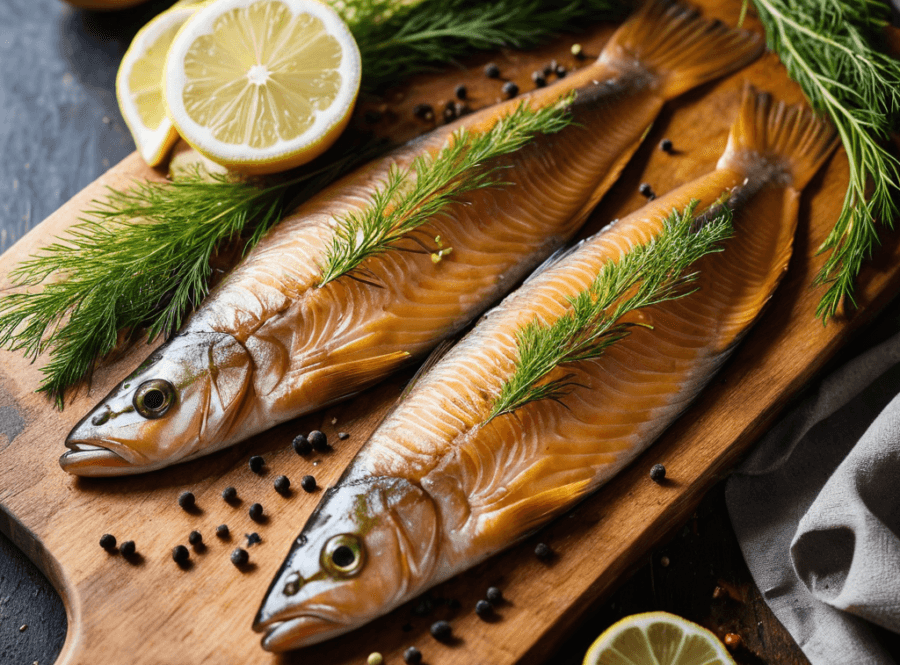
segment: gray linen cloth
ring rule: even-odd
[[[773,612],[793,636],[813,665],[879,665],[896,663],[878,637],[885,635],[876,625],[900,633],[900,399],[900,334],[855,358],[812,389],[802,402],[771,430],[727,483],[726,498],[732,523],[753,578]]]

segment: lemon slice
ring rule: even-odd
[[[150,166],[156,166],[161,162],[177,139],[178,135],[166,113],[162,89],[164,65],[167,51],[179,29],[198,8],[185,4],[178,5],[154,18],[137,33],[121,62],[116,79],[116,90],[119,107],[140,154]]]
[[[590,647],[583,661],[583,665],[735,665],[733,660],[724,646],[712,632],[692,622],[665,612],[652,612],[628,616],[617,622],[601,634]]]
[[[345,128],[359,89],[361,66],[359,50],[349,30],[334,10],[315,0],[215,0],[201,9],[184,25],[170,48],[165,67],[165,96],[169,115],[182,137],[203,155],[220,164],[246,173],[268,173],[283,170],[309,161],[327,149]]]

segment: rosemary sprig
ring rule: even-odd
[[[500,166],[488,164],[493,159],[519,150],[538,134],[552,134],[571,124],[571,115],[567,110],[575,97],[572,93],[554,104],[534,111],[525,102],[499,121],[487,132],[473,134],[465,130],[454,132],[447,145],[433,158],[424,155],[416,158],[409,169],[392,167],[385,182],[373,193],[371,205],[362,212],[349,214],[339,221],[334,238],[323,262],[320,287],[344,275],[360,271],[360,264],[367,259],[386,252],[400,240],[426,223],[462,194],[484,187],[505,185],[495,177]],[[451,247],[440,251],[446,254]]]
[[[881,145],[900,124],[900,62],[887,56],[881,49],[881,33],[890,15],[889,4],[881,0],[754,0],[771,49],[777,53],[793,79],[798,82],[814,109],[828,115],[838,130],[850,163],[850,181],[839,219],[819,250],[832,251],[816,279],[817,284],[828,287],[817,308],[817,315],[825,321],[835,313],[843,298],[852,298],[855,278],[878,240],[875,221],[891,226],[900,211],[900,162]]]
[[[85,217],[58,240],[17,266],[10,275],[15,287],[35,286],[53,274],[57,277],[38,291],[7,294],[0,301],[0,346],[22,351],[31,359],[49,350],[51,356],[38,391],[47,392],[61,409],[65,390],[88,374],[97,358],[107,354],[118,344],[120,332],[148,328],[149,338],[178,329],[185,315],[207,294],[211,272],[210,259],[224,244],[246,233],[244,252],[280,219],[285,193],[309,196],[349,166],[346,157],[317,172],[308,172],[293,179],[265,187],[216,175],[204,177],[198,171],[168,183],[140,182],[127,191],[110,190],[108,200],[94,202],[94,208],[85,212]]]
[[[680,214],[675,208],[665,221],[662,232],[647,244],[637,246],[621,256],[618,261],[605,264],[589,287],[569,300],[572,309],[549,325],[535,318],[517,333],[518,360],[512,375],[502,386],[488,419],[513,412],[532,402],[545,399],[562,400],[575,386],[572,373],[545,382],[548,374],[561,365],[598,358],[610,346],[628,335],[633,327],[647,324],[620,321],[623,316],[638,309],[685,296],[696,290],[685,288],[698,277],[698,272],[688,272],[688,268],[701,257],[722,250],[720,243],[732,234],[731,211],[727,206],[716,206],[714,213],[708,213],[708,220],[694,219],[697,203],[695,199]]]

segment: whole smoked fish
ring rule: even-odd
[[[692,401],[758,316],[786,270],[791,255],[800,191],[836,144],[834,130],[807,110],[772,103],[770,96],[748,91],[717,170],[652,202],[588,239],[575,251],[532,278],[490,313],[421,379],[375,431],[336,485],[328,490],[297,539],[267,593],[254,624],[267,650],[281,651],[311,644],[354,629],[504,548],[572,506],[611,477],[651,443]],[[546,399],[527,403],[513,413],[490,418],[495,399],[513,371],[518,356],[516,333],[533,320],[552,323],[572,308],[571,298],[588,288],[604,264],[659,235],[669,214],[698,199],[701,211],[718,200],[728,191],[735,235],[723,243],[724,251],[703,256],[690,269],[700,271],[695,291],[679,299],[650,305],[629,315],[654,328],[637,327],[597,359],[567,364],[552,371],[571,375],[572,391],[560,400]]]
[[[174,338],[158,349],[76,426],[65,441],[69,450],[59,459],[62,469],[88,476],[119,475],[152,470],[213,452],[285,421],[353,395],[428,352],[442,340],[456,333],[571,237],[617,177],[666,100],[744,65],[759,55],[763,41],[751,33],[730,29],[670,1],[651,1],[616,32],[596,62],[532,94],[497,105],[440,128],[347,176],[304,204],[272,230],[206,300]],[[536,110],[558,102],[573,91],[572,124],[555,134],[538,135],[523,148],[502,158],[504,184],[465,193],[422,227],[453,251],[436,264],[428,252],[392,250],[364,261],[364,280],[348,274],[321,286],[321,265],[344,217],[365,210],[392,167],[408,168],[418,155],[436,155],[458,128],[475,134],[489,130],[524,102]],[[417,248],[410,238],[404,249]]]

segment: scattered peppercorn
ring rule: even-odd
[[[250,547],[254,545],[262,542],[262,540],[258,533],[254,532],[249,534],[245,534],[245,538],[247,539],[247,546]]]
[[[458,102],[455,107],[456,115],[459,117],[461,117],[470,113],[471,113],[471,108],[467,104],[462,102]]]
[[[221,539],[227,539],[230,534],[229,527],[225,524],[220,524],[216,529],[216,536]]]
[[[563,78],[567,75],[567,70],[563,65],[559,64],[555,67],[555,72],[558,78]]]
[[[511,81],[508,81],[503,85],[502,90],[503,94],[507,96],[507,98],[513,98],[517,96],[519,92],[519,88],[517,84]]]
[[[493,605],[497,605],[503,601],[503,596],[502,592],[499,588],[495,587],[490,587],[487,589],[486,596],[487,600]]]
[[[670,564],[670,559],[666,556],[662,556],[660,559],[660,565],[665,568],[669,566]]]
[[[491,616],[493,612],[493,607],[489,601],[485,600],[479,600],[475,606],[475,612],[479,617],[484,618]]]
[[[249,517],[255,521],[260,520],[263,516],[263,506],[259,503],[253,503],[248,511]]]
[[[120,553],[125,557],[129,557],[134,555],[136,551],[136,546],[134,541],[129,540],[122,543],[119,548]]]
[[[445,122],[450,122],[456,118],[455,108],[455,104],[454,107],[449,107],[444,109],[443,114],[443,118]]]
[[[500,69],[496,63],[490,63],[485,66],[484,71],[485,75],[489,78],[494,79],[500,77]]]
[[[327,436],[322,432],[318,430],[313,430],[308,434],[308,439],[314,449],[319,452],[325,452],[329,450],[329,446],[327,440]]]
[[[311,475],[307,475],[302,478],[301,482],[301,486],[303,490],[310,493],[316,490],[316,482],[315,478]]]
[[[544,543],[539,543],[534,550],[535,554],[539,559],[544,561],[548,560],[552,557],[553,553],[550,547]]]
[[[248,464],[249,467],[252,472],[258,474],[261,472],[265,463],[264,459],[261,456],[255,455],[250,457]]]
[[[236,566],[239,567],[245,566],[249,560],[249,555],[247,551],[241,548],[236,548],[231,554],[230,558],[232,563]]]
[[[730,649],[734,650],[740,647],[742,643],[742,639],[740,635],[735,633],[729,633],[725,635],[724,641],[725,645]]]
[[[290,493],[290,481],[285,475],[279,475],[274,481],[274,488],[279,494],[286,495]]]
[[[190,532],[188,540],[191,545],[195,547],[203,543],[202,535],[198,530],[194,530]]]
[[[455,88],[455,95],[457,99],[461,100],[465,100],[467,97],[467,87],[463,84],[458,84]]]
[[[303,456],[308,455],[312,450],[312,446],[305,435],[299,434],[292,440],[292,447],[297,454]]]
[[[196,504],[195,495],[189,491],[185,491],[180,494],[178,498],[178,503],[181,508],[188,511],[194,508]]]
[[[383,655],[377,652],[374,652],[368,655],[367,661],[367,665],[383,665],[384,661]]]
[[[349,433],[345,432],[339,432],[338,435],[339,440],[345,440],[349,438]]]
[[[542,71],[534,71],[531,77],[536,87],[545,87],[547,83],[546,79]]]
[[[114,535],[108,534],[104,534],[101,538],[99,542],[100,546],[104,549],[108,550],[112,550],[116,548],[117,541]]]
[[[552,62],[544,66],[542,70],[544,76],[549,77],[554,71],[556,66],[556,62],[552,60]]]
[[[419,665],[422,661],[422,653],[415,647],[410,647],[405,650],[403,655],[404,661],[408,665]]]
[[[657,463],[651,468],[650,473],[650,477],[652,481],[659,483],[665,479],[666,475],[666,469],[664,465]]]
[[[225,501],[230,503],[236,500],[237,496],[237,491],[233,486],[229,486],[224,489],[222,493],[222,497]]]
[[[639,187],[640,194],[648,198],[655,196],[651,186],[649,183],[642,183]]]
[[[183,545],[178,545],[173,548],[172,553],[172,557],[175,562],[180,565],[184,564],[189,560],[190,554],[188,549]]]
[[[578,43],[575,44],[573,44],[570,50],[573,56],[579,59],[585,58],[582,45]]]
[[[437,640],[442,641],[449,639],[452,633],[452,628],[448,621],[440,620],[433,623],[430,628],[431,635]]]
[[[659,145],[659,149],[664,152],[671,153],[673,149],[673,144],[670,139],[666,138],[661,141]]]
[[[434,119],[434,111],[432,105],[425,103],[419,103],[414,106],[413,111],[413,115],[418,118],[429,121]]]

